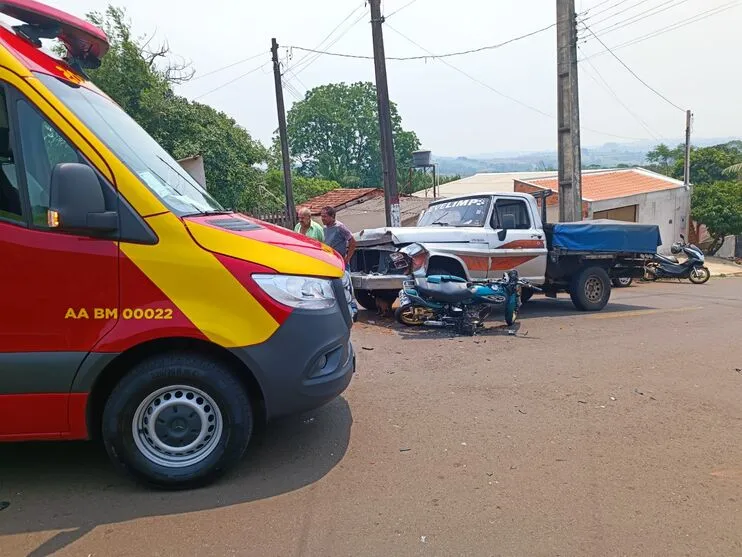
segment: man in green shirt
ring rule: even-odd
[[[311,217],[311,211],[305,207],[299,210],[298,216],[299,220],[294,230],[296,232],[324,243],[324,233],[322,225],[314,221]]]

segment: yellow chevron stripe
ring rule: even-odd
[[[188,222],[187,227],[194,237],[201,245],[214,252],[255,262],[273,269],[280,273],[338,278],[343,275],[343,269],[339,267],[313,257],[271,244],[252,239],[193,222]]]
[[[159,243],[153,246],[122,243],[120,248],[148,278],[213,342],[227,348],[255,345],[266,340],[278,329],[278,323],[214,256],[197,245],[189,235],[182,222],[172,212],[148,218],[147,221],[159,237]]]

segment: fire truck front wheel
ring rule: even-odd
[[[115,465],[141,482],[158,488],[183,489],[210,483],[240,460],[246,449],[252,433],[253,415],[249,398],[243,386],[225,366],[197,354],[178,353],[154,357],[138,364],[119,382],[108,399],[103,412],[102,431],[105,448]]]

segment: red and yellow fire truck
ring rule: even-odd
[[[290,231],[226,210],[112,100],[85,77],[85,69],[97,67],[109,48],[105,33],[85,21],[32,0],[0,1],[0,10],[20,23],[0,27],[0,422],[0,441],[101,439],[112,461],[122,470],[151,485],[179,488],[210,482],[240,459],[247,447],[255,421],[308,410],[332,400],[347,387],[356,366],[350,339],[352,287],[341,256],[326,246]],[[42,39],[57,38],[66,48],[67,56],[57,57],[42,47]]]

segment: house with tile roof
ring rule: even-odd
[[[297,211],[302,208],[309,208],[314,220],[321,223],[320,215],[322,207],[329,206],[335,208],[337,220],[343,223],[353,232],[358,232],[364,229],[382,227],[386,226],[386,218],[384,192],[382,188],[339,188],[313,198],[297,206]],[[400,195],[400,213],[402,226],[416,226],[420,213],[425,210],[432,199],[427,199],[404,195]]]
[[[688,229],[690,205],[690,192],[681,181],[640,168],[610,170],[584,171],[582,175],[583,219],[606,219],[659,225],[663,245],[658,249],[664,253],[668,252],[672,243],[679,240],[680,233],[688,236]],[[548,189],[554,192],[547,200],[547,221],[557,223],[559,216],[558,178],[554,176],[548,178],[514,180],[514,191],[532,193]]]
[[[322,208],[326,206],[332,207],[337,211],[374,198],[384,196],[384,191],[380,188],[337,188],[310,199],[296,207],[297,211],[303,208],[309,208],[313,216],[319,217]]]

